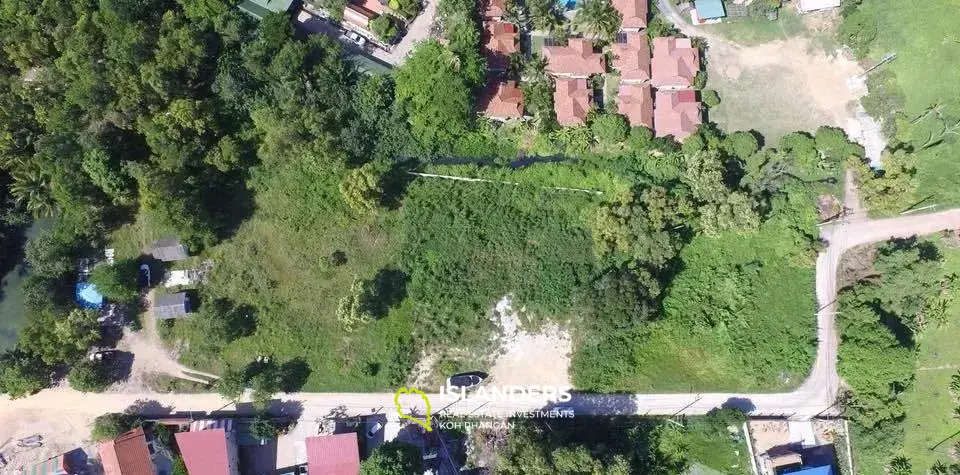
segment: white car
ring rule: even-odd
[[[376,434],[378,432],[383,429],[384,425],[380,422],[376,422],[367,432],[366,435],[368,439],[372,439]]]
[[[366,45],[366,39],[361,35],[353,31],[349,31],[346,35],[347,38],[362,48]]]

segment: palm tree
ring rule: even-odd
[[[551,32],[563,24],[563,18],[557,10],[556,3],[554,0],[527,0],[526,5],[533,28],[540,31]]]
[[[612,5],[610,0],[584,0],[579,6],[574,19],[574,24],[583,34],[593,35],[607,41],[611,41],[615,38],[616,34],[619,29],[622,22],[622,17]]]
[[[16,203],[22,206],[29,211],[36,217],[51,216],[56,208],[56,204],[50,191],[50,187],[49,178],[43,173],[36,170],[12,174],[13,182],[10,188],[10,193]]]

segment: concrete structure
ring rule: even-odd
[[[722,0],[695,0],[695,5],[697,16],[701,20],[712,20],[722,18],[726,16],[726,12]]]
[[[841,0],[798,0],[797,4],[798,10],[802,13],[833,8],[837,8],[841,6]]]
[[[554,75],[565,76],[576,78],[585,78],[594,74],[600,74],[604,72],[604,63],[602,54],[594,52],[594,46],[592,40],[581,38],[570,38],[567,46],[543,46],[542,55],[547,61],[546,71]]]
[[[589,111],[591,102],[591,91],[585,79],[555,78],[554,102],[557,121],[561,126],[580,126],[585,125],[586,117]]]
[[[696,76],[700,68],[699,50],[693,46],[689,38],[662,37],[653,39],[653,55],[651,63],[651,84],[658,89],[684,89],[692,87]]]
[[[702,122],[702,118],[700,104],[696,97],[696,92],[692,90],[686,90],[673,92],[657,90],[654,114],[655,133],[657,137],[672,136],[678,141],[682,141],[695,132]]]
[[[501,81],[497,79],[491,79],[488,83],[487,87],[484,92],[479,98],[477,106],[477,110],[481,115],[498,120],[518,119],[523,117],[523,94],[521,89],[517,85],[515,81]]]
[[[651,80],[651,54],[647,36],[640,32],[618,33],[616,43],[611,45],[611,51],[613,55],[612,67],[620,71],[621,82],[643,82]]]

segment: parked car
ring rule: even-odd
[[[92,353],[87,356],[90,361],[103,361],[111,359],[116,355],[117,351],[115,350],[104,350],[102,351],[97,351]]]
[[[346,34],[347,39],[356,44],[361,48],[365,47],[367,41],[365,37],[356,32],[352,31],[348,31]]]
[[[378,432],[383,429],[384,426],[382,422],[377,422],[367,431],[366,435],[368,439],[372,439],[377,433]]]
[[[464,388],[468,388],[476,386],[482,383],[486,376],[486,374],[477,372],[472,372],[470,373],[464,373],[456,374],[448,378],[447,383],[447,387]]]

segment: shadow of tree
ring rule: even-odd
[[[312,371],[305,359],[298,357],[283,363],[280,367],[281,390],[286,393],[297,392],[304,386]]]
[[[172,406],[165,406],[161,403],[159,401],[146,399],[139,399],[124,410],[124,414],[147,416],[163,416],[171,414],[172,410]]]

